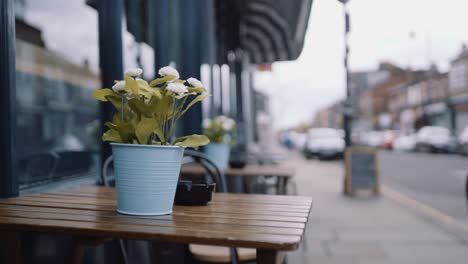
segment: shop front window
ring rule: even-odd
[[[27,0],[16,0],[16,90],[17,98],[16,121],[16,138],[15,149],[17,157],[18,177],[21,190],[73,178],[94,178],[97,174],[97,163],[99,140],[97,131],[98,127],[98,104],[91,96],[92,91],[100,86],[98,63],[97,12],[86,4],[84,0],[43,0],[39,1]]]

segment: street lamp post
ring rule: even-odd
[[[345,134],[345,141],[346,147],[350,147],[352,143],[351,141],[352,121],[352,109],[354,109],[352,105],[350,86],[349,84],[350,82],[349,72],[348,61],[349,50],[348,37],[350,30],[350,17],[347,8],[347,4],[350,0],[337,0],[343,4],[345,23],[344,37],[345,49],[344,60],[345,76],[345,81],[346,97],[344,106],[343,117],[343,126]]]

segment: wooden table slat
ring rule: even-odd
[[[55,213],[49,213],[45,214],[40,212],[33,212],[9,210],[4,210],[0,209],[0,217],[9,217],[26,218],[50,220],[61,220],[75,222],[89,222],[97,224],[129,224],[141,226],[146,226],[150,229],[157,228],[173,228],[177,227],[178,230],[191,230],[195,228],[199,231],[208,231],[212,232],[217,231],[227,233],[256,233],[301,236],[303,229],[291,228],[253,226],[230,224],[201,223],[177,222],[178,221],[173,222],[154,219],[147,219],[126,217],[122,217],[118,215],[108,216],[97,214],[93,216],[79,215],[74,215]]]
[[[239,225],[257,227],[278,227],[283,228],[304,229],[306,223],[296,222],[273,221],[242,219],[222,218],[194,216],[180,215],[175,214],[158,216],[130,216],[119,214],[114,211],[77,210],[58,208],[39,207],[31,206],[0,204],[0,210],[5,209],[21,212],[36,212],[56,214],[64,214],[72,216],[96,216],[97,213],[104,217],[114,217],[136,219],[154,219],[158,221],[163,221],[181,223],[185,222],[190,223],[209,223],[216,224]]]
[[[311,197],[299,196],[277,195],[250,194],[224,193],[215,193],[216,199],[223,199],[233,201],[241,200],[255,203],[258,202],[262,202],[276,204],[291,204],[291,202],[297,203],[299,204],[303,203],[309,205],[313,202]],[[100,187],[103,189],[97,189],[91,186],[85,186],[81,188],[72,188],[64,190],[69,193],[78,193],[76,194],[85,193],[103,195],[115,195],[115,191],[109,187]]]
[[[281,165],[254,165],[250,164],[242,168],[228,168],[224,170],[224,176],[246,176],[248,177],[253,176],[268,176],[291,177],[294,175],[295,171],[293,168]],[[181,174],[194,175],[202,175],[206,173],[206,170],[201,166],[197,164],[189,164],[183,166],[181,170]]]
[[[0,200],[0,230],[51,232],[73,235],[145,240],[153,239],[171,242],[190,243],[256,248],[260,250],[271,250],[276,251],[293,250],[297,248],[300,242],[308,220],[313,200],[309,197],[235,194],[214,194],[213,201],[207,206],[175,206],[173,214],[162,216],[128,216],[116,214],[116,196],[115,189],[106,187],[80,187],[50,193]]]
[[[294,212],[285,212],[277,209],[275,210],[270,210],[263,208],[242,208],[236,207],[232,205],[226,206],[217,206],[210,205],[206,206],[175,206],[179,212],[203,212],[207,213],[211,212],[220,213],[233,214],[237,214],[241,213],[243,214],[279,216],[302,217],[307,217],[309,213],[308,211]],[[100,210],[116,210],[116,202],[112,203],[105,203],[101,202],[92,203],[90,200],[81,202],[80,201],[58,200],[56,201],[37,198],[26,198],[19,201],[10,201],[13,203],[17,203],[19,202],[23,204],[30,202],[31,205],[39,206],[52,207],[56,206],[61,207],[67,206],[71,207],[75,205],[79,206],[84,205],[94,206]]]
[[[169,242],[188,243],[206,244],[226,246],[233,246],[233,240],[237,247],[265,248],[283,250],[293,250],[297,248],[301,238],[300,236],[261,234],[256,233],[254,234],[204,231],[189,230],[174,228],[154,228],[150,229],[146,227],[137,225],[113,224],[106,224],[86,222],[21,218],[0,216],[0,229],[23,231],[62,233],[83,236],[84,234],[99,237],[117,237],[125,239],[144,240],[161,240]]]
[[[202,216],[208,214],[213,217],[220,217],[238,219],[274,220],[280,221],[291,222],[303,222],[303,223],[307,221],[307,216],[303,216],[277,215],[272,215],[254,214],[256,213],[248,214],[238,214],[230,212],[219,212],[199,211],[195,210],[191,211],[177,210],[172,213],[177,215],[198,216]],[[103,206],[87,204],[70,204],[57,202],[53,203],[54,202],[43,203],[35,201],[21,200],[11,200],[7,201],[0,201],[0,204],[11,204],[32,206],[41,207],[63,208],[74,209],[82,209],[102,211],[115,211],[117,207],[113,206]]]
[[[252,203],[245,201],[238,201],[237,199],[236,205],[238,208],[242,208],[246,207],[251,208],[260,208],[277,209],[294,212],[301,211],[310,211],[310,205],[294,205],[290,204],[286,205],[280,204],[270,204],[266,203],[261,204],[257,203],[252,204]],[[107,195],[99,196],[87,195],[83,196],[79,196],[75,194],[61,193],[48,193],[44,194],[40,194],[28,196],[29,197],[44,197],[58,199],[71,199],[79,201],[83,199],[94,198],[98,198],[104,201],[114,201],[116,198],[116,196]],[[233,204],[233,202],[228,200],[219,199],[215,199],[209,202],[210,205],[224,206],[228,206]]]
[[[254,211],[259,212],[263,214],[272,213],[282,215],[282,213],[292,213],[299,214],[307,216],[310,210],[305,208],[300,208],[276,207],[271,205],[255,206],[248,206],[248,204],[240,205],[235,205],[231,203],[223,203],[211,202],[206,206],[176,206],[182,210],[206,210],[208,207],[210,211],[217,211],[221,212],[225,211],[232,212],[236,212],[240,210],[244,212]],[[51,202],[55,202],[59,201],[63,203],[78,204],[86,204],[109,205],[116,205],[115,199],[108,198],[104,199],[100,198],[98,199],[94,197],[82,198],[72,198],[65,196],[55,196],[35,195],[33,196],[23,197],[22,200],[29,200]]]

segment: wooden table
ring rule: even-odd
[[[115,238],[134,240],[158,240],[168,242],[203,244],[236,247],[257,248],[257,263],[282,263],[284,252],[297,249],[305,230],[312,204],[312,199],[308,197],[291,196],[232,194],[216,193],[208,206],[175,206],[173,214],[164,216],[144,217],[127,216],[116,213],[116,191],[108,187],[80,187],[82,188],[67,189],[60,191],[0,200],[0,244],[14,257],[18,257],[19,240],[14,240],[17,232],[26,231],[57,233],[74,236],[75,241],[101,240]]]
[[[286,189],[288,182],[289,178],[294,177],[295,171],[293,168],[281,165],[247,165],[242,168],[228,168],[224,170],[224,175],[232,177],[233,176],[245,176],[249,177],[268,176],[274,176],[278,177],[277,185],[278,193],[281,194],[286,194]],[[187,175],[202,175],[206,173],[205,169],[201,166],[197,164],[190,164],[182,166],[181,173]]]

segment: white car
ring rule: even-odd
[[[303,151],[305,157],[308,158],[318,157],[319,159],[334,158],[338,158],[342,157],[345,147],[345,143],[343,137],[343,133],[336,129],[330,128],[314,128],[309,131],[307,138],[306,144]]]
[[[422,128],[417,132],[416,137],[416,144],[415,149],[416,151],[433,152],[441,152],[452,153],[456,152],[458,147],[458,143],[454,136],[452,136],[448,128],[436,126],[427,126]]]
[[[376,148],[381,148],[392,149],[394,138],[395,140],[395,132],[391,130],[383,130],[381,131],[371,131],[364,133],[361,137],[361,141],[364,145]]]
[[[404,152],[408,151],[412,151],[415,149],[416,145],[416,135],[414,134],[410,134],[412,135],[406,135],[400,136],[396,138],[393,144],[393,150],[398,151],[404,151]]]

